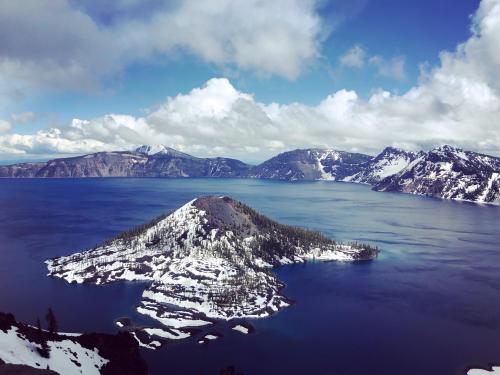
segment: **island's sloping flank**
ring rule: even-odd
[[[251,318],[266,317],[289,305],[290,301],[280,293],[283,285],[270,270],[273,266],[303,262],[310,259],[348,261],[372,259],[379,251],[375,248],[361,244],[339,244],[317,232],[280,224],[258,213],[246,205],[230,198],[209,196],[194,199],[171,214],[161,216],[147,224],[128,231],[91,250],[46,261],[49,275],[78,283],[87,282],[102,284],[120,280],[139,280],[152,282],[144,291],[138,311],[158,320],[178,335],[184,336],[184,328],[210,324],[214,319]]]
[[[147,365],[140,356],[137,343],[130,334],[122,332],[115,335],[95,333],[85,334],[69,334],[48,332],[23,323],[17,322],[12,314],[0,313],[0,374],[9,371],[13,374],[33,374],[90,375],[140,375],[148,373]],[[53,371],[43,371],[49,369]]]

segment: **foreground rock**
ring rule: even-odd
[[[276,266],[313,260],[329,260],[346,261],[369,260],[375,257],[378,250],[367,245],[357,244],[340,244],[316,232],[280,224],[258,213],[247,206],[228,197],[211,197],[197,198],[172,213],[155,219],[149,223],[126,232],[98,247],[84,252],[47,261],[48,275],[64,279],[69,282],[104,284],[119,280],[139,280],[152,282],[144,291],[138,311],[157,320],[178,336],[186,335],[185,327],[197,327],[211,324],[215,319],[254,318],[266,317],[289,305],[290,301],[280,293],[283,285],[270,270]]]
[[[140,357],[136,341],[127,333],[120,333],[116,335],[102,334],[57,334],[41,331],[31,326],[17,322],[12,314],[0,313],[0,371],[19,371],[11,373],[26,374],[44,374],[57,373],[63,375],[79,374],[83,375],[98,374],[108,374],[139,375],[148,373],[146,364]],[[48,353],[43,351],[42,342],[47,342]],[[53,371],[42,371],[48,368]]]

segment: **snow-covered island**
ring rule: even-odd
[[[146,224],[125,232],[93,249],[67,256],[47,260],[48,275],[64,279],[69,282],[103,284],[121,280],[151,282],[145,288],[137,311],[159,321],[178,338],[187,336],[188,328],[209,325],[217,319],[229,320],[235,318],[260,318],[274,314],[291,303],[281,292],[283,285],[272,272],[273,267],[312,260],[331,261],[347,261],[370,260],[377,255],[378,249],[362,243],[340,244],[317,232],[278,223],[260,214],[246,205],[231,198],[210,196],[194,199],[170,214],[161,216]]]

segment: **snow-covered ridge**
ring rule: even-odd
[[[500,204],[500,158],[463,150],[449,146],[443,146],[421,154],[398,173],[387,177],[375,185],[374,189],[380,191],[398,191],[415,194],[433,196],[448,199],[471,201],[481,203]]]
[[[364,164],[356,174],[344,178],[343,181],[350,182],[369,184],[373,185],[376,184],[386,177],[391,176],[398,173],[409,165],[414,160],[418,157],[418,154],[393,147],[387,147],[377,156]]]
[[[254,178],[279,179],[292,181],[299,180],[341,180],[348,176],[355,174],[359,171],[359,167],[373,158],[367,155],[334,150],[332,149],[315,149],[299,149],[282,153],[250,169],[247,174],[247,177]]]
[[[339,244],[315,232],[283,225],[271,220],[239,202],[227,197],[202,197],[189,202],[168,216],[159,218],[147,225],[125,233],[97,248],[68,256],[46,261],[50,276],[59,277],[71,282],[90,282],[101,284],[121,280],[134,280],[151,281],[150,285],[144,290],[138,311],[157,320],[170,329],[178,330],[211,324],[214,319],[253,318],[266,317],[289,305],[290,301],[280,293],[283,285],[271,271],[271,267],[314,259],[346,261],[371,259],[377,254],[377,249],[361,244]]]

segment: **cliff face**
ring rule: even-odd
[[[189,333],[185,328],[210,324],[213,319],[255,318],[268,316],[291,304],[280,292],[283,285],[271,271],[271,267],[292,263],[303,262],[309,259],[347,261],[372,259],[377,253],[377,249],[361,244],[343,245],[325,237],[319,233],[280,224],[258,213],[247,206],[228,197],[204,197],[193,200],[169,215],[162,216],[145,225],[124,233],[91,250],[46,261],[50,276],[59,277],[71,282],[89,282],[100,284],[121,280],[139,280],[152,282],[144,291],[138,311],[159,321],[178,336],[188,337]]]
[[[30,177],[51,178],[108,177],[239,177],[244,175],[250,166],[238,160],[227,158],[199,158],[168,148],[160,149],[149,146],[142,146],[131,152],[127,151],[119,152],[103,152],[68,158],[63,158],[51,160],[45,163],[28,163],[0,166],[0,177]]]

